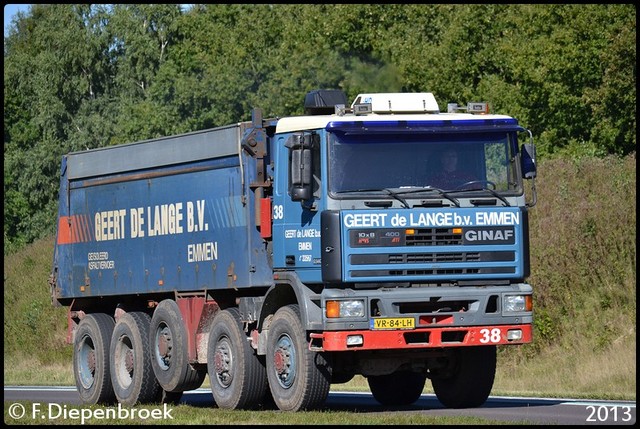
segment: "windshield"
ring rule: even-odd
[[[377,134],[357,133],[351,134],[337,132],[329,134],[329,186],[332,193],[346,193],[363,190],[434,187],[445,191],[455,191],[479,189],[491,189],[501,194],[510,195],[521,192],[521,182],[516,166],[514,149],[517,144],[509,140],[516,138],[515,133],[451,133]]]

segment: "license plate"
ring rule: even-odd
[[[411,329],[415,328],[415,318],[373,318],[370,322],[371,329]]]

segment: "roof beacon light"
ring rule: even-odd
[[[448,103],[447,108],[448,113],[455,113],[466,110],[467,113],[478,114],[489,114],[489,104],[486,102],[469,102],[466,107],[458,106],[458,103]]]
[[[470,113],[488,114],[489,112],[489,107],[488,103],[484,102],[469,102],[467,105],[467,112]]]
[[[359,94],[352,104],[352,108],[355,114],[359,109],[362,114],[366,110],[363,108],[356,109],[356,107],[365,104],[371,104],[371,112],[381,114],[406,113],[439,113],[439,108],[434,96],[432,93],[372,93],[368,94]]]

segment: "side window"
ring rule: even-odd
[[[502,141],[497,143],[489,143],[485,144],[485,153],[486,179],[496,184],[496,190],[501,191],[505,191],[509,189],[509,179],[508,174],[509,158],[506,150],[506,146]]]

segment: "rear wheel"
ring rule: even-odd
[[[301,322],[299,309],[298,305],[291,305],[281,308],[276,312],[269,327],[266,362],[269,385],[274,401],[279,409],[285,411],[293,411],[314,409],[323,405],[329,392],[331,377],[331,367],[323,354],[309,350],[306,334]]]
[[[83,403],[90,404],[100,403],[104,404],[113,403],[115,399],[110,377],[109,350],[111,338],[115,323],[114,319],[107,314],[97,313],[88,315],[81,320],[77,328],[75,335],[73,357],[73,365],[75,381],[78,392]]]
[[[156,401],[160,392],[161,388],[154,374],[149,357],[149,338],[150,316],[142,312],[128,312],[119,317],[113,332],[110,347],[110,363],[111,379],[117,400],[124,405],[131,406],[138,403],[144,404]]]
[[[150,334],[151,364],[155,375],[159,383],[166,392],[181,392],[195,389],[201,386],[206,376],[206,371],[194,369],[189,360],[186,328],[176,301],[168,299],[160,302],[156,308],[151,319]]]
[[[267,390],[267,380],[264,366],[259,360],[255,352],[249,343],[248,338],[243,330],[241,318],[238,309],[230,308],[220,312],[214,317],[208,343],[207,364],[212,394],[218,407],[225,409],[249,409],[258,407],[263,401]]]
[[[475,346],[456,349],[451,357],[452,361],[447,370],[439,370],[434,373],[431,380],[434,391],[439,401],[447,408],[469,408],[478,407],[485,403],[491,392],[494,380],[497,360],[495,346]]]
[[[367,378],[370,389],[375,399],[384,406],[399,406],[412,404],[418,400],[424,388],[426,380],[426,376],[418,373],[406,371],[399,371],[391,374],[378,376],[370,376]]]

